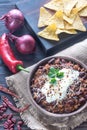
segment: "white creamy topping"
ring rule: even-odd
[[[46,96],[46,100],[49,104],[50,103],[56,100],[57,98],[57,100],[61,100],[65,98],[67,94],[67,90],[72,83],[73,85],[74,80],[78,79],[79,73],[78,71],[71,69],[62,68],[64,69],[60,70],[60,72],[64,72],[64,77],[62,78],[57,78],[56,76],[56,83],[55,84],[51,84],[50,81],[50,77],[49,79],[48,75],[44,75],[47,77],[47,80],[43,86],[41,90],[41,92]]]

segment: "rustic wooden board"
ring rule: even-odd
[[[45,53],[45,54],[50,55],[53,53],[54,55],[54,53],[64,49],[65,48],[70,46],[78,41],[82,40],[83,39],[87,36],[87,32],[78,32],[78,33],[74,35],[68,34],[63,33],[59,35],[60,39],[60,41],[56,42],[58,41],[55,41],[47,40],[37,36],[37,32],[41,31],[42,30],[37,27],[37,26],[39,15],[39,10],[41,6],[42,6],[50,0],[48,0],[25,0],[21,2],[17,2],[16,5],[18,9],[22,11],[24,15],[26,20],[26,24],[29,30],[37,39],[40,45],[42,46]],[[86,27],[87,29],[87,23],[85,23]]]

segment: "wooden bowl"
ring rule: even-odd
[[[66,56],[50,56],[52,57],[48,57],[42,60],[35,65],[33,69],[30,73],[28,77],[27,84],[28,92],[29,96],[28,100],[29,98],[29,101],[34,109],[37,111],[38,115],[42,120],[43,121],[47,123],[48,124],[52,124],[64,121],[69,118],[69,117],[77,114],[84,110],[87,106],[87,101],[85,104],[75,111],[71,112],[72,113],[57,114],[49,112],[44,109],[39,105],[38,105],[34,99],[33,99],[30,87],[31,83],[31,81],[39,65],[40,66],[43,64],[47,63],[47,61],[49,61],[51,59],[56,57],[68,60],[69,61],[71,61],[80,65],[87,70],[87,66],[80,61],[74,58]]]

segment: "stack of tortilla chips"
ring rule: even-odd
[[[86,17],[87,15],[87,0],[52,0],[50,1],[44,5],[45,6],[40,8],[40,13],[38,23],[38,27],[40,28],[44,27],[44,29],[42,31],[38,32],[38,35],[46,39],[52,40],[59,41],[59,39],[58,34],[62,33],[75,34],[77,33],[77,30],[82,31],[86,31],[86,28],[82,21],[80,16]]]

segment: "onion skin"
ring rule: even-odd
[[[9,39],[14,42],[16,47],[19,53],[20,52],[22,54],[30,54],[34,52],[36,48],[36,46],[34,38],[30,35],[27,34],[20,37],[15,36],[9,33],[8,36]]]
[[[22,25],[23,27],[24,21],[24,17],[22,13],[22,12],[17,9],[13,9],[6,14],[1,17],[0,20],[4,20],[5,21],[5,25],[8,30],[12,33],[19,29]]]

